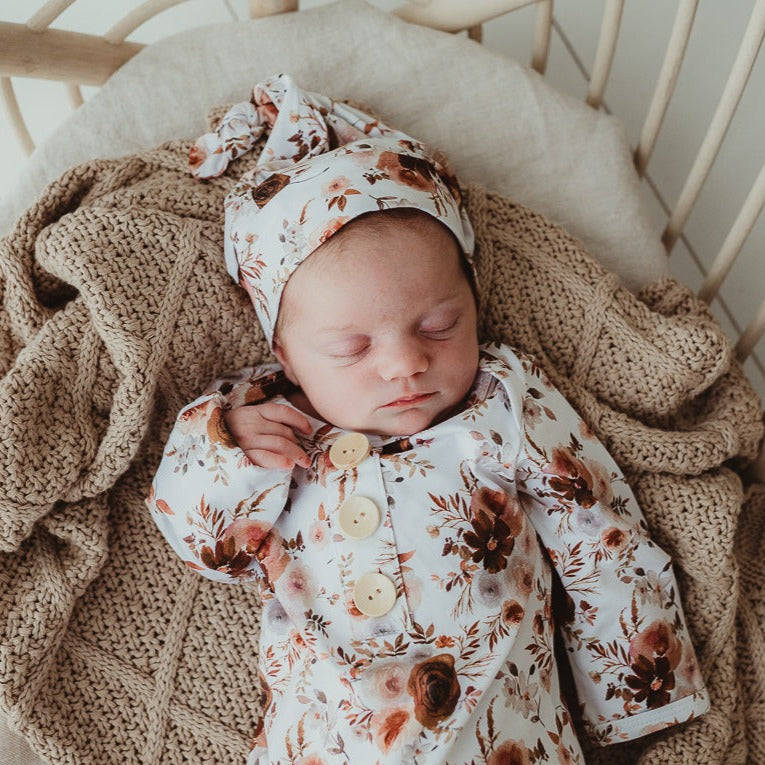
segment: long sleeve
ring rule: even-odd
[[[571,667],[583,720],[589,734],[602,745],[628,740],[701,715],[708,710],[709,702],[688,633],[670,557],[649,538],[647,524],[631,490],[610,454],[562,395],[548,382],[540,368],[528,359],[508,354],[507,363],[513,370],[503,382],[522,433],[514,477],[518,498],[546,549],[565,591],[566,613],[556,614]]]
[[[155,521],[167,540],[186,565],[213,580],[232,583],[266,574],[274,540],[270,529],[287,502],[291,473],[289,469],[267,469],[253,465],[228,431],[223,416],[224,409],[265,398],[263,379],[272,381],[277,373],[272,366],[254,369],[249,367],[215,381],[205,393],[182,409],[169,436],[146,503]]]

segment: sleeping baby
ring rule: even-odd
[[[474,235],[453,174],[422,143],[349,106],[300,89],[281,74],[256,86],[251,103],[237,105],[191,150],[192,171],[199,177],[213,177],[269,130],[258,164],[239,182],[226,199],[225,252],[229,272],[247,290],[277,363],[249,367],[221,378],[179,413],[146,501],[156,522],[185,565],[218,582],[257,582],[262,605],[257,681],[265,712],[255,732],[249,763],[491,763],[584,763],[575,727],[604,746],[627,740],[700,716],[709,708],[668,556],[651,541],[640,509],[615,461],[532,359],[500,342],[478,344],[477,305],[481,297],[473,268]],[[564,696],[559,677],[559,659],[564,653],[574,689]],[[563,586],[553,610],[553,579]],[[564,651],[553,651],[556,626]]]

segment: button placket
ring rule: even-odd
[[[369,618],[350,617],[353,638],[361,639],[411,628],[411,618],[404,592],[397,592],[402,582],[397,549],[389,517],[387,496],[381,474],[380,458],[376,452],[370,452],[361,460],[346,469],[355,469],[356,479],[353,492],[331,516],[338,560],[351,561],[346,565],[341,565],[341,575],[349,603]]]

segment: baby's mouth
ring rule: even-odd
[[[390,407],[403,407],[416,405],[422,403],[434,395],[436,395],[431,391],[430,393],[425,393],[402,397],[384,405],[385,408]]]

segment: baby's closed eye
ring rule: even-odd
[[[459,319],[457,318],[449,322],[440,322],[427,325],[421,328],[421,333],[431,336],[440,336],[448,334],[451,331],[456,328]]]

